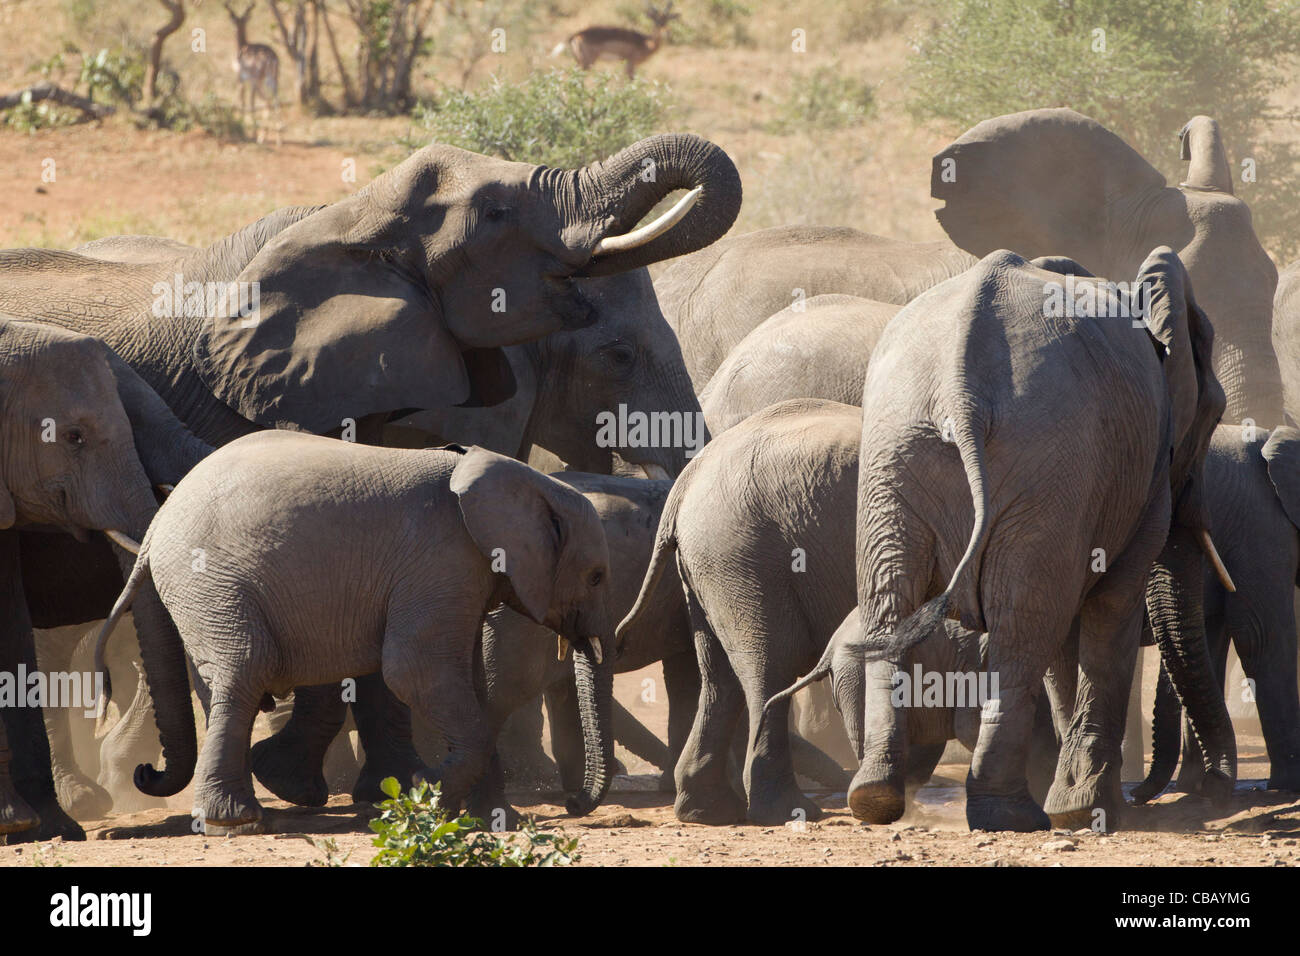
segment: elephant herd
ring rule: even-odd
[[[1160,649],[1151,769],[1133,799],[1159,794],[1183,760],[1178,784],[1223,801],[1236,783],[1237,748],[1222,689],[1229,640],[1253,682],[1275,789],[1300,789],[1295,593],[1300,554],[1300,348],[1300,263],[1279,275],[1255,235],[1213,119],[1195,116],[1180,133],[1187,180],[1175,187],[1108,129],[1069,109],[1043,109],[981,122],[934,157],[930,185],[948,241],[909,243],[844,228],[780,227],[725,237],[742,207],[740,175],[721,148],[689,134],[658,135],[584,168],[558,171],[430,145],[341,203],[280,210],[201,250],[157,237],[112,237],[72,251],[0,251],[0,542],[9,606],[0,629],[0,673],[70,668],[74,650],[39,631],[105,619],[94,653],[124,717],[101,751],[101,780],[127,775],[141,794],[166,799],[194,782],[194,813],[207,827],[263,827],[252,778],[285,801],[317,807],[330,796],[327,767],[350,713],[361,748],[350,789],[356,801],[378,800],[383,777],[438,779],[445,802],[486,817],[505,810],[507,765],[522,753],[543,760],[535,700],[545,698],[555,764],[575,815],[599,805],[616,774],[615,739],[671,773],[677,817],[690,823],[777,823],[820,815],[795,772],[845,790],[852,815],[871,824],[898,820],[953,738],[972,750],[965,809],[972,829],[1119,826],[1121,754],[1139,646]],[[104,813],[110,797],[50,742],[65,736],[59,712],[0,700],[0,832],[11,840],[85,836],[76,820]],[[667,747],[614,700],[613,676],[661,661],[668,706]],[[848,775],[792,714],[798,691],[825,679],[856,768]],[[139,641],[140,679],[127,670],[115,626],[129,608]],[[254,719],[273,710],[275,733],[250,747]],[[638,223],[676,189],[688,195],[648,225]],[[200,751],[190,687],[208,720]]]

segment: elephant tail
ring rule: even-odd
[[[964,599],[962,603],[976,619],[965,624],[972,630],[987,631],[980,599],[979,579],[983,555],[991,529],[984,429],[981,421],[972,413],[955,420],[950,419],[952,438],[958,449],[966,476],[973,504],[974,522],[967,548],[957,565],[944,592],[927,602],[900,623],[889,638],[868,650],[865,661],[898,660],[940,626],[947,615],[954,595],[962,588]]]
[[[676,522],[685,486],[680,477],[670,491],[661,515],[651,556],[641,588],[632,607],[616,629],[615,637],[616,653],[621,653],[626,636],[636,624],[639,616],[647,610],[669,564],[674,558],[678,545],[676,534]]]
[[[149,573],[149,563],[147,549],[142,546],[124,588],[98,633],[94,646],[93,667],[102,682],[102,691],[98,705],[97,723],[103,721],[107,705],[111,699],[112,691],[111,678],[105,662],[106,650],[108,640],[123,616],[130,608],[137,592]]]

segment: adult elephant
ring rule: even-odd
[[[397,411],[502,401],[516,387],[501,348],[590,323],[593,308],[578,289],[574,277],[616,274],[699,249],[726,233],[740,208],[741,186],[734,165],[718,147],[694,136],[672,133],[643,140],[598,163],[570,171],[508,162],[441,145],[427,146],[347,199],[328,206],[281,209],[205,249],[162,261],[118,262],[67,252],[25,249],[0,252],[0,310],[91,334],[112,346],[201,440],[216,446],[260,428],[283,427],[333,434],[357,425],[364,441]],[[142,655],[162,725],[159,729],[170,780],[182,779],[195,758],[185,665],[174,630],[154,601],[135,605]],[[56,578],[27,582],[35,623],[47,628],[105,617],[121,584],[120,569],[67,538],[41,544],[43,566],[61,568],[81,582],[73,598]],[[370,712],[359,722],[374,780],[419,768],[395,701],[373,677],[357,704]],[[647,227],[633,228],[652,207],[677,188],[691,189],[688,199]],[[14,763],[49,768],[43,730],[40,746],[20,740]],[[19,658],[16,636],[0,641],[0,662]],[[80,828],[67,824],[37,835],[81,837]]]
[[[818,295],[805,302],[785,308],[760,324],[733,348],[699,396],[711,436],[717,436],[762,409],[784,400],[796,398],[820,398],[855,406],[860,401],[870,355],[889,320],[901,307],[851,295]]]
[[[909,709],[891,704],[893,675],[947,616],[989,636],[987,669],[999,677],[998,703],[984,711],[967,785],[967,820],[972,829],[1027,830],[1092,824],[1097,809],[1113,829],[1124,801],[1118,772],[1124,716],[1146,606],[1162,656],[1207,754],[1206,791],[1217,798],[1230,794],[1236,771],[1235,739],[1222,698],[1216,691],[1204,636],[1201,551],[1209,547],[1203,473],[1204,454],[1225,402],[1210,365],[1214,332],[1175,253],[1163,246],[1150,253],[1136,279],[1145,303],[1064,259],[1028,261],[1009,251],[992,252],[973,269],[918,298],[891,323],[873,355],[864,389],[856,539],[859,628],[841,628],[807,681],[833,675],[833,691],[861,762],[847,795],[854,816],[872,823],[890,822],[904,813]],[[1035,709],[1045,675],[1062,749],[1044,809],[1030,795],[1025,775]],[[1070,310],[1048,304],[1067,276],[1093,289]]]
[[[1205,463],[1206,496],[1217,548],[1238,589],[1230,593],[1208,570],[1204,580],[1206,634],[1220,689],[1225,679],[1229,639],[1236,649],[1252,687],[1270,762],[1267,789],[1300,791],[1300,699],[1296,679],[1297,632],[1294,600],[1300,571],[1300,431],[1287,426],[1244,433],[1239,426],[1222,426],[1216,430]],[[1134,794],[1135,799],[1146,801],[1164,789],[1178,763],[1181,704],[1170,683],[1168,673],[1162,670],[1156,693],[1151,770]],[[1189,726],[1177,788],[1195,791],[1204,777],[1201,749]]]
[[[1151,248],[1165,244],[1176,250],[1215,329],[1214,369],[1228,397],[1225,421],[1239,423],[1248,418],[1262,428],[1283,422],[1282,381],[1271,333],[1277,271],[1255,235],[1248,206],[1233,194],[1232,176],[1217,122],[1206,116],[1194,116],[1180,132],[1182,158],[1189,161],[1186,180],[1176,188],[1124,141],[1095,121],[1070,109],[1039,109],[1002,116],[979,123],[933,157],[931,195],[945,204],[935,214],[952,241],[979,257],[1005,247],[1026,256],[1068,256],[1097,275],[1120,279],[1133,275]]]
[[[1282,384],[1285,409],[1289,424],[1300,423],[1300,261],[1289,264],[1279,275],[1273,306],[1272,342],[1278,361]]]
[[[688,370],[697,390],[703,389],[733,347],[771,315],[813,296],[838,292],[902,306],[930,287],[969,268],[977,259],[946,241],[906,242],[840,227],[786,226],[730,237],[671,265],[654,283],[664,313],[679,337]]]
[[[5,452],[0,458],[0,570],[6,614],[0,628],[4,640],[0,671],[12,678],[21,670],[38,671],[26,595],[19,529],[32,529],[33,538],[53,538],[61,528],[77,540],[103,542],[104,536],[87,534],[92,530],[110,530],[120,542],[142,538],[157,508],[152,481],[177,481],[172,452],[195,444],[155,394],[126,364],[96,339],[43,325],[0,318],[0,426],[4,432]],[[58,806],[41,706],[26,706],[28,687],[20,688],[21,699],[0,707],[0,835],[40,829],[80,829]],[[104,542],[103,551],[111,562],[114,554]],[[34,752],[43,759],[19,759]],[[129,567],[132,556],[121,555]]]

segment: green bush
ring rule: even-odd
[[[1206,113],[1220,122],[1231,162],[1253,157],[1259,170],[1257,183],[1237,183],[1236,192],[1252,205],[1260,238],[1277,253],[1294,254],[1300,231],[1300,184],[1294,174],[1299,158],[1292,143],[1275,138],[1274,131],[1297,117],[1276,111],[1270,96],[1290,79],[1290,57],[1300,51],[1300,5],[1257,0],[953,0],[944,23],[918,43],[910,68],[909,109],[918,120],[937,121],[953,134],[992,116],[1038,107],[1067,106],[1092,117],[1120,135],[1175,183],[1182,176],[1175,135],[1191,116]]]
[[[469,92],[449,89],[432,102],[417,106],[413,118],[435,141],[513,160],[570,168],[601,159],[629,144],[660,130],[672,108],[668,88],[649,80],[631,80],[603,71],[586,72],[574,69],[538,73],[515,85],[496,78],[485,88]]]
[[[528,822],[515,833],[500,837],[486,831],[481,820],[463,814],[455,816],[439,806],[440,785],[430,787],[424,781],[404,794],[395,778],[389,777],[381,781],[381,789],[390,798],[377,805],[382,815],[369,823],[377,835],[372,843],[381,849],[370,862],[371,866],[454,866],[491,867],[563,866],[579,861],[578,841],[559,833],[544,833]]]
[[[789,93],[778,104],[778,116],[770,126],[771,131],[784,134],[818,130],[838,129],[859,123],[871,116],[875,107],[873,90],[870,84],[856,78],[836,64],[818,67],[808,73],[794,75]]]

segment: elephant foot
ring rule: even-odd
[[[1057,818],[1049,815],[1035,803],[1028,793],[1015,796],[981,795],[968,795],[966,805],[967,826],[972,830],[1022,832],[1030,832],[1051,829]],[[1088,824],[1083,823],[1070,828],[1075,829]]]
[[[329,790],[320,761],[312,758],[310,750],[299,741],[292,738],[284,739],[283,731],[260,741],[250,750],[250,762],[252,771],[257,780],[277,797],[295,805],[317,807],[325,805],[328,800]]]
[[[665,792],[670,793],[675,792],[676,788],[673,771],[669,770],[663,772],[659,777],[657,783],[657,788],[659,792]]]
[[[363,766],[352,789],[351,796],[354,803],[378,803],[388,799],[379,786],[382,780],[390,776],[396,778],[404,790],[420,779],[427,778],[432,785],[437,776],[427,770],[423,765],[418,763],[404,768],[381,768],[368,759]]]
[[[1234,790],[1234,780],[1217,771],[1212,771],[1205,774],[1199,789],[1200,794],[1210,800],[1213,805],[1220,806],[1230,801]]]
[[[41,818],[16,792],[7,782],[0,784],[0,836],[36,829],[41,823]]]
[[[683,788],[678,791],[674,806],[675,815],[679,821],[709,825],[728,825],[744,823],[747,817],[747,806],[729,787],[720,792],[707,787],[708,797],[694,797],[689,790]]]
[[[1266,783],[1266,790],[1291,791],[1300,791],[1300,767],[1292,767],[1288,766],[1276,769],[1271,768],[1270,775]]]
[[[1102,832],[1111,832],[1118,828],[1121,810],[1125,803],[1117,784],[1112,787],[1103,785],[1099,778],[1093,777],[1087,781],[1065,786],[1053,783],[1043,807],[1053,827],[1073,830],[1082,829],[1098,829]],[[1112,775],[1113,780],[1118,781],[1118,775]]]
[[[98,819],[104,817],[113,807],[113,799],[110,793],[93,781],[78,774],[67,773],[55,777],[55,790],[60,804],[76,819]]]
[[[868,774],[866,764],[858,768],[849,785],[849,809],[855,819],[860,819],[864,823],[892,823],[907,812],[907,797],[902,774],[895,773],[883,774]]]
[[[56,804],[51,803],[39,807],[34,811],[39,821],[35,826],[15,832],[10,832],[6,838],[8,845],[12,845],[31,842],[41,842],[59,838],[67,842],[78,842],[86,840],[86,834],[82,827]]]
[[[195,796],[195,807],[192,812],[197,822],[197,831],[210,835],[224,834],[241,827],[260,822],[263,817],[263,810],[253,795],[210,790],[199,790]]]
[[[503,797],[482,801],[471,797],[466,808],[467,814],[482,821],[485,827],[494,832],[513,831],[517,830],[522,817]]]
[[[748,807],[747,818],[749,822],[759,825],[772,826],[783,825],[792,821],[816,821],[821,819],[824,814],[819,806],[796,788],[793,787],[770,797],[751,798]]]

